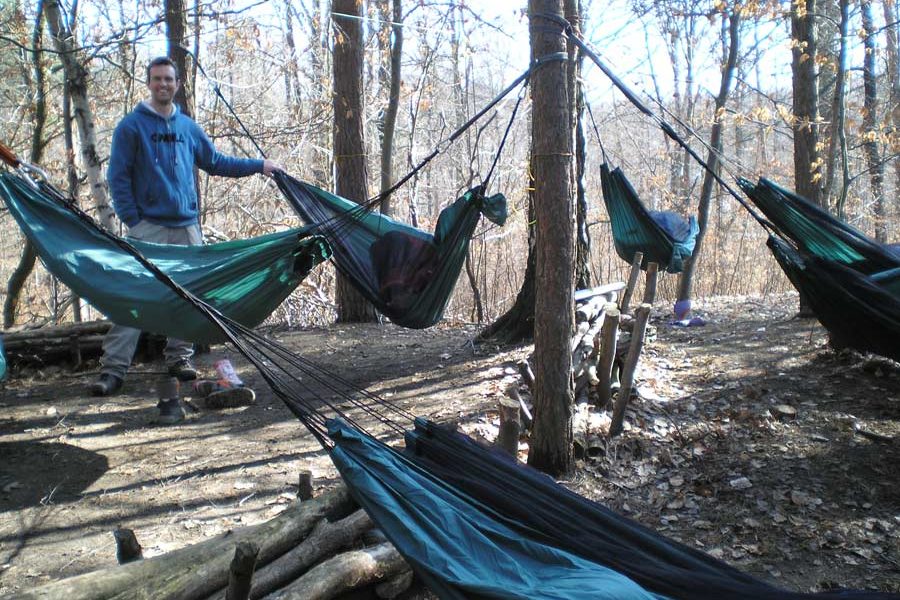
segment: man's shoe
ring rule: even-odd
[[[180,401],[178,398],[169,400],[160,400],[157,406],[159,410],[158,422],[164,424],[175,424],[185,419],[186,414]]]
[[[101,373],[98,379],[91,386],[90,391],[93,396],[109,396],[114,395],[123,387],[123,380],[117,376],[107,373]]]
[[[191,381],[196,379],[198,375],[198,372],[189,359],[181,359],[176,362],[168,366],[168,374],[175,377],[180,381]]]

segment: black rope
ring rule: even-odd
[[[255,138],[240,118],[231,104],[224,96],[219,85],[208,75],[200,62],[192,52],[183,46],[178,47],[191,56],[194,62],[202,74],[208,81],[212,83],[214,92],[223,102],[244,132],[256,148],[259,153],[264,159],[268,158],[266,154],[261,147]]]
[[[499,160],[516,117],[519,108],[524,98],[529,81],[527,77],[521,88],[500,143],[496,151],[490,168],[487,174],[484,178],[481,185],[482,191],[486,191],[490,180]]]
[[[590,118],[593,129],[597,138],[598,144],[601,150],[603,161],[606,165],[609,163],[606,151],[602,143],[602,141],[598,127],[594,118],[590,103],[586,103],[587,110]]]

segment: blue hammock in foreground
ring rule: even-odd
[[[316,233],[326,237],[333,250],[333,260],[337,268],[369,302],[394,323],[409,328],[424,328],[432,326],[441,319],[464,262],[472,234],[482,214],[493,223],[503,225],[507,217],[506,200],[501,193],[486,197],[481,186],[469,191],[441,212],[432,235],[372,211],[365,207],[277,171],[274,176],[278,186],[301,218]]]
[[[132,256],[120,246],[124,241],[106,232],[48,187],[38,189],[17,174],[3,173],[0,177],[0,194],[25,235],[29,238],[47,269],[79,296],[84,298],[115,323],[196,342],[211,343],[223,340],[222,332],[175,292],[153,276]],[[295,229],[259,237],[201,246],[162,245],[129,240],[132,245],[181,285],[227,316],[247,326],[258,325],[296,288],[312,268],[329,257],[330,249],[324,239],[310,234],[309,229]]]
[[[627,262],[632,262],[636,252],[643,252],[642,269],[650,262],[654,262],[670,273],[678,273],[683,270],[685,262],[691,257],[699,230],[696,219],[692,217],[686,220],[672,211],[649,211],[643,204],[631,184],[618,167],[611,171],[606,163],[600,166],[602,193],[610,219],[615,247],[618,255]]]

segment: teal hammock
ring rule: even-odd
[[[849,347],[864,352],[872,352],[900,361],[900,252],[869,237],[798,195],[764,178],[755,184],[741,177],[737,182],[744,192],[772,223],[781,237],[770,235],[768,245],[780,266],[828,332],[833,346],[839,349]]]
[[[822,259],[837,262],[865,274],[873,274],[900,267],[900,254],[896,249],[878,242],[851,226],[837,219],[821,208],[791,191],[763,177],[756,185],[744,178],[738,178],[738,184],[742,190],[778,229],[780,234],[791,240],[804,252]]]
[[[619,167],[611,171],[605,162],[601,167],[601,183],[603,196],[610,219],[615,247],[618,255],[627,262],[631,262],[638,251],[643,253],[642,268],[646,269],[647,264],[654,262],[670,273],[679,273],[684,269],[685,263],[692,255],[699,229],[696,219],[692,216],[687,220],[670,211],[648,211],[640,200],[635,190]]]
[[[120,246],[130,244],[179,284],[231,319],[247,326],[258,325],[295,289],[312,268],[330,256],[330,249],[324,238],[310,234],[309,228],[295,229],[254,238],[200,246],[175,246],[123,240],[104,231],[88,217],[57,196],[49,186],[37,189],[17,174],[3,173],[0,177],[0,194],[25,235],[33,243],[45,267],[76,294],[86,300],[115,323],[199,343],[214,343],[224,339],[221,330],[159,280]]]
[[[470,190],[441,212],[433,235],[404,224],[279,171],[274,175],[280,189],[302,219],[316,233],[325,237],[333,249],[335,265],[363,296],[394,323],[409,328],[424,328],[432,326],[440,320],[452,293],[467,253],[471,237],[481,215],[501,226],[507,218],[506,200],[501,193],[486,197],[481,186]]]
[[[6,360],[4,352],[2,335],[0,335],[0,381],[3,381],[6,377],[7,369],[6,364]]]

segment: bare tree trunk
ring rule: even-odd
[[[889,88],[890,107],[889,109],[892,132],[889,139],[890,147],[895,148],[900,147],[900,44],[898,44],[897,27],[885,27],[886,44],[885,42],[887,61],[887,80]],[[895,0],[883,0],[883,10],[886,23],[892,23],[898,20],[896,11]],[[895,189],[900,188],[900,160],[893,160]]]
[[[535,293],[535,359],[534,420],[528,464],[552,474],[561,474],[571,469],[573,462],[572,406],[574,402],[569,344],[574,327],[574,209],[571,188],[572,117],[566,83],[566,62],[549,62],[532,74],[532,93],[534,117],[532,121],[533,163],[535,183],[536,251],[536,280],[541,282]],[[561,0],[529,0],[532,60],[566,50],[564,38],[541,14],[563,15]]]
[[[188,43],[186,35],[187,27],[186,18],[187,14],[184,0],[165,0],[165,19],[167,34],[167,47],[168,56],[175,62],[181,83],[174,100],[184,115],[193,118],[193,88],[194,82],[188,76],[188,54],[186,50]]]
[[[825,206],[835,206],[839,215],[845,202],[848,180],[847,150],[845,126],[845,109],[847,34],[849,18],[847,0],[840,0],[839,49],[836,61],[837,69],[834,80],[834,87],[832,105],[830,111],[831,115],[828,139],[828,150],[825,158],[826,166],[822,197]],[[842,182],[838,200],[832,203],[834,182],[837,170],[836,165],[839,155],[842,167]]]
[[[86,170],[92,196],[100,223],[109,230],[113,230],[113,218],[114,212],[108,200],[107,187],[102,173],[100,155],[98,151],[94,118],[90,105],[88,93],[88,71],[78,58],[80,53],[74,42],[76,38],[62,17],[59,0],[46,0],[44,10],[48,27],[54,41],[54,46],[60,57],[64,68],[66,85],[70,91],[76,121],[80,137],[81,156]]]
[[[864,82],[863,146],[870,175],[873,195],[875,202],[875,239],[882,243],[887,243],[887,218],[884,197],[884,168],[878,147],[879,138],[876,117],[878,109],[877,93],[876,64],[877,49],[874,35],[875,29],[872,16],[871,0],[862,0],[861,10],[864,32],[863,38],[865,47],[863,72]],[[846,4],[846,0],[842,0],[842,5]]]
[[[393,147],[396,124],[399,107],[401,76],[403,38],[402,15],[402,0],[392,0],[392,40],[390,44],[390,78],[388,103],[384,113],[384,122],[382,131],[381,150],[381,191],[387,190],[393,183],[392,165],[393,157]],[[382,199],[380,209],[382,213],[388,215],[392,214],[391,198],[388,196]]]
[[[575,103],[572,107],[575,155],[573,180],[576,194],[575,289],[586,289],[592,286],[590,269],[591,245],[587,223],[588,207],[584,183],[585,169],[585,139],[583,117],[585,106],[583,87],[580,75],[582,71],[584,55],[571,40],[567,45],[569,56],[568,83],[570,104]],[[582,27],[583,12],[580,0],[565,0],[566,19],[571,23],[576,34],[580,34]]]
[[[334,126],[333,138],[335,167],[335,188],[338,195],[358,202],[367,200],[368,194],[366,152],[363,121],[363,88],[362,84],[363,52],[362,28],[359,19],[339,16],[343,14],[362,17],[362,0],[334,0],[332,8],[334,33],[333,68],[334,92],[333,96]],[[375,310],[345,277],[339,275],[337,285],[337,309],[339,322],[364,322],[376,320]]]
[[[728,15],[728,46],[718,94],[715,100],[715,117],[710,136],[710,150],[706,162],[713,171],[718,172],[720,168],[719,154],[722,150],[723,144],[722,138],[723,128],[722,116],[728,99],[739,53],[740,9],[736,9]],[[691,300],[693,279],[698,265],[709,220],[710,208],[714,179],[712,173],[707,171],[704,177],[698,209],[698,219],[699,231],[691,257],[687,262],[679,282],[678,301]]]
[[[45,78],[42,63],[43,58],[42,45],[42,8],[43,0],[38,0],[35,19],[32,31],[31,80],[33,103],[33,116],[31,146],[28,161],[35,165],[41,162],[44,146],[44,132],[46,121],[46,91]],[[7,283],[7,294],[3,309],[3,326],[6,330],[14,325],[18,306],[22,290],[35,265],[37,256],[35,248],[31,241],[26,237],[20,258]]]
[[[815,25],[816,0],[801,0],[791,4],[792,56],[794,159],[795,186],[797,193],[822,207],[822,199],[820,183],[820,163],[817,149],[818,137],[818,102],[816,61],[817,51],[817,41]]]
[[[293,27],[293,19],[294,13],[290,0],[283,0],[284,10],[284,35],[287,51],[286,64],[284,68],[285,86],[285,92],[288,100],[287,105],[291,107],[294,115],[299,121],[302,108],[302,89],[300,84],[297,60],[297,53]]]

